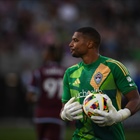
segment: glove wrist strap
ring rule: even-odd
[[[118,122],[122,121],[128,118],[131,114],[130,110],[127,108],[125,108],[118,111],[118,113],[119,113],[121,117],[119,121],[118,119]]]

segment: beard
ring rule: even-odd
[[[80,58],[80,55],[73,53],[72,52],[72,56],[76,58]]]

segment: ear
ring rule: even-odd
[[[94,48],[94,43],[95,42],[91,41],[89,42],[88,43],[88,48],[91,48],[89,49]]]

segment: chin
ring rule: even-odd
[[[77,58],[81,57],[79,55],[75,53],[71,53],[72,56]]]
[[[73,54],[72,55],[73,57],[77,58],[81,57],[80,56]]]

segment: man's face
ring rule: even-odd
[[[69,45],[70,49],[70,51],[73,57],[81,57],[81,58],[85,55],[87,54],[88,50],[88,46],[89,42],[88,38],[81,33],[79,32],[75,32],[73,36],[72,35],[72,40]]]

